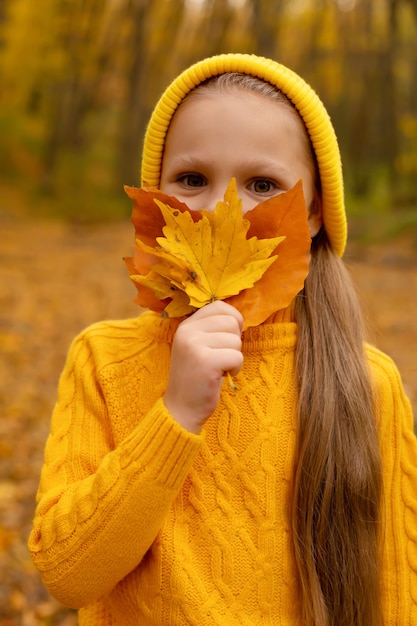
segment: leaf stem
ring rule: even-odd
[[[238,391],[239,388],[238,387],[233,380],[233,379],[229,371],[226,373],[229,385],[232,389],[234,391]]]

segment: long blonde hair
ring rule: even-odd
[[[304,626],[382,626],[381,614],[378,537],[381,493],[381,466],[374,415],[372,391],[364,350],[364,332],[358,301],[345,266],[331,248],[324,229],[313,239],[311,268],[302,292],[297,296],[295,309],[298,332],[296,355],[296,374],[299,388],[297,453],[295,461],[292,509],[293,544],[300,582]],[[207,80],[188,94],[185,99],[207,93],[239,89],[270,97],[289,107],[299,121],[315,175],[317,194],[320,194],[320,181],[314,152],[302,119],[288,98],[274,87],[255,77],[237,73],[227,73]]]
[[[378,626],[382,625],[380,601],[379,526],[382,473],[373,407],[372,389],[364,353],[364,334],[359,305],[348,273],[343,263],[330,247],[324,230],[313,240],[311,269],[302,292],[296,299],[296,319],[299,326],[296,357],[299,388],[298,414],[299,418],[292,521],[295,553],[303,591],[304,626]]]

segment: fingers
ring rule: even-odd
[[[233,376],[236,376],[240,371],[243,365],[243,355],[241,351],[237,349],[231,350],[223,350],[223,355],[217,355],[218,363],[223,362],[222,377],[224,377],[225,373],[229,373]]]
[[[214,302],[199,310],[179,325],[172,345],[170,374],[165,395],[165,404],[177,421],[192,432],[198,432],[215,409],[219,400],[224,372],[229,372],[235,376],[240,370],[243,363],[243,356],[241,350],[241,335],[243,319],[240,313],[233,307],[223,302]]]
[[[214,303],[206,306],[207,311],[199,310],[179,326],[176,333],[172,349],[172,361],[176,363],[180,362],[183,369],[194,369],[198,372],[204,372],[211,378],[217,374],[220,379],[224,370],[229,368],[235,370],[240,369],[242,361],[241,348],[241,325],[243,321],[241,314],[231,306],[223,303]]]
[[[233,331],[217,331],[219,332],[206,333],[205,344],[208,348],[230,348],[236,350],[241,350],[242,342],[240,332],[239,334]]]
[[[183,324],[192,324],[197,321],[201,321],[205,320],[209,323],[216,322],[214,323],[219,323],[221,318],[225,329],[229,327],[231,332],[235,329],[234,325],[236,322],[240,333],[242,332],[243,324],[243,317],[239,311],[234,307],[222,301],[216,301],[199,309],[191,316],[184,321]]]

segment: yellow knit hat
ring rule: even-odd
[[[161,165],[165,139],[170,122],[179,104],[190,91],[206,79],[223,73],[236,72],[247,74],[260,78],[278,88],[293,102],[304,122],[309,134],[317,159],[321,182],[324,227],[334,250],[341,257],[345,249],[347,234],[347,226],[344,202],[343,182],[341,160],[336,136],[329,116],[322,102],[310,86],[293,71],[274,61],[253,55],[232,53],[211,57],[196,63],[181,73],[163,93],[152,114],[145,136],[142,163],[142,183],[158,186],[160,181]]]

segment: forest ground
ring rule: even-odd
[[[0,214],[1,241],[0,261],[0,626],[73,626],[76,622],[75,613],[63,608],[45,592],[30,560],[26,544],[33,514],[35,494],[59,376],[71,339],[87,325],[99,319],[135,316],[139,312],[133,301],[135,291],[122,261],[123,256],[132,254],[133,231],[129,221],[91,226],[36,220]],[[346,259],[358,288],[370,326],[372,342],[394,358],[402,375],[404,385],[417,414],[417,317],[416,313],[417,273],[417,252],[413,238],[404,236],[389,243],[366,245],[354,241],[348,248]]]

